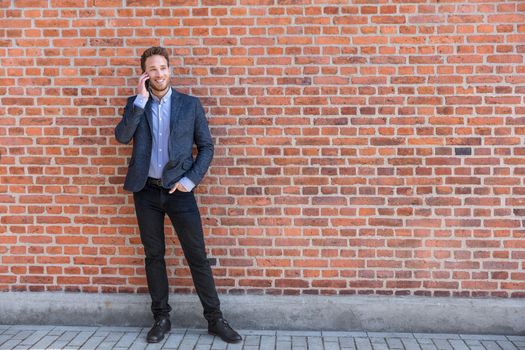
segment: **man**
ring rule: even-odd
[[[142,74],[139,79],[136,96],[129,97],[121,120],[115,129],[116,140],[127,145],[133,138],[133,151],[123,189],[133,192],[136,214],[145,255],[145,264],[148,287],[152,300],[151,309],[156,321],[146,337],[149,343],[159,343],[171,329],[168,281],[164,257],[165,253],[164,218],[167,213],[177,234],[190,269],[196,290],[204,309],[204,316],[208,322],[208,332],[230,343],[239,342],[241,337],[223,318],[210,265],[206,255],[201,219],[192,189],[202,180],[212,160],[214,148],[203,108],[198,98],[178,92],[170,85],[169,57],[167,50],[161,47],[150,47],[141,56]],[[198,152],[194,160],[192,154],[193,143],[197,146]]]

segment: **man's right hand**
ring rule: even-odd
[[[140,76],[139,81],[137,87],[137,94],[141,95],[146,99],[150,98],[149,97],[149,92],[147,88],[146,87],[146,81],[150,79],[149,75],[146,73],[144,73]]]

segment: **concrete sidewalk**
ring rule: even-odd
[[[525,336],[446,334],[358,332],[290,331],[239,330],[244,339],[240,344],[227,344],[218,338],[208,335],[206,330],[198,329],[173,329],[163,342],[156,344],[147,344],[144,339],[149,328],[135,327],[89,327],[67,326],[9,325],[0,325],[0,349],[111,349],[128,350],[148,349],[214,350],[384,350],[525,350]]]

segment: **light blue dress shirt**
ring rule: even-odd
[[[166,94],[161,99],[150,93],[152,97],[151,109],[152,117],[152,149],[151,158],[148,176],[153,178],[160,179],[162,176],[162,171],[169,160],[168,148],[170,125],[171,101],[172,89],[170,88]],[[139,94],[134,101],[134,106],[144,109],[148,99]],[[195,185],[189,178],[185,177],[178,181],[190,192],[195,186]]]

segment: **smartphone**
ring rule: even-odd
[[[149,79],[145,81],[145,86],[148,91],[150,91],[150,83]],[[144,74],[144,71],[141,73]]]

